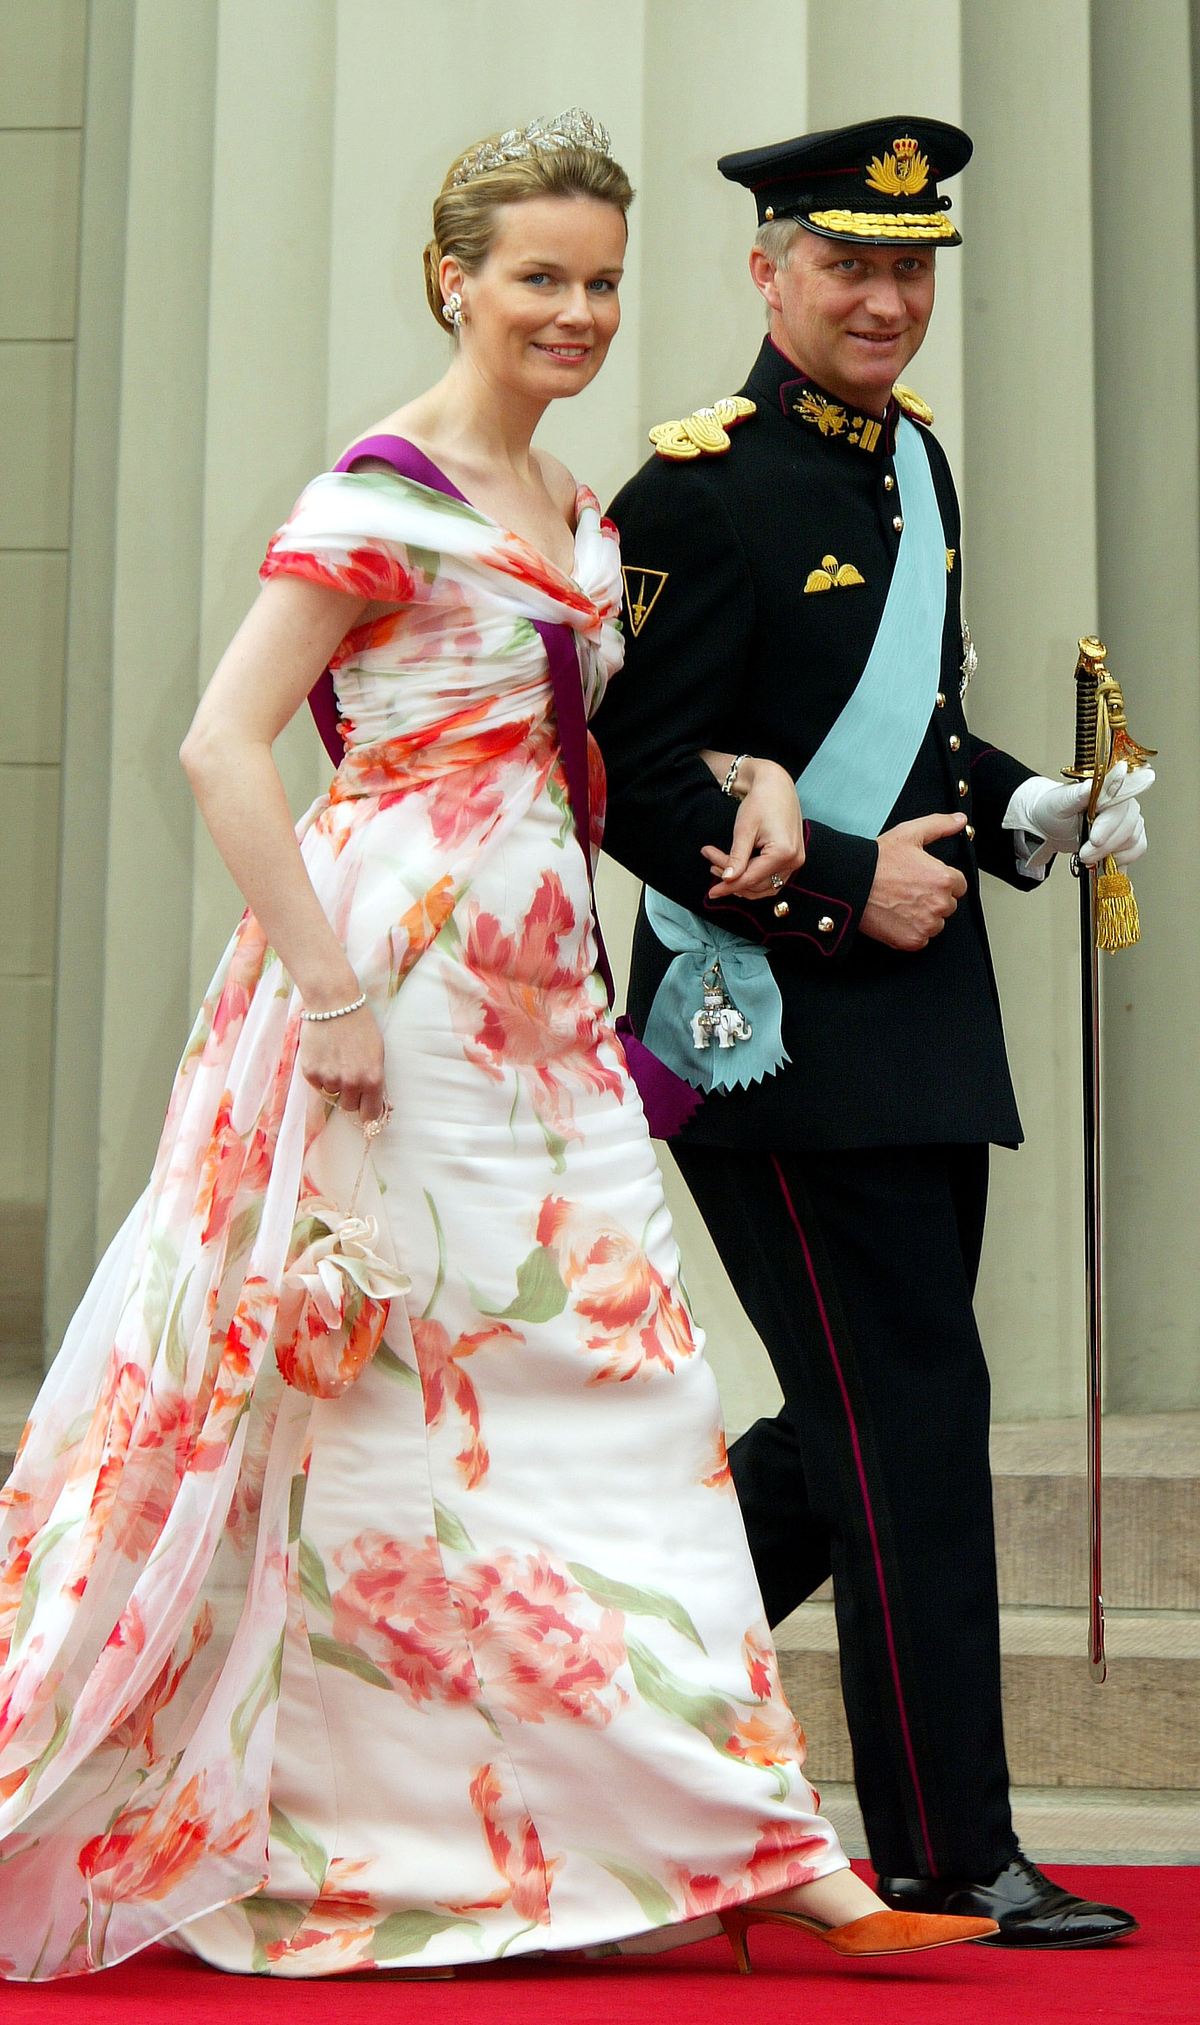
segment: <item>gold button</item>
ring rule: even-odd
[[[965,828],[964,833],[968,841],[974,841],[976,832],[974,826],[968,823]]]
[[[901,515],[896,515],[893,519],[893,527],[897,532],[902,531],[904,523]]]
[[[765,221],[772,221],[775,215],[774,208],[771,206],[767,206],[765,212]]]
[[[944,708],[946,703],[946,697],[944,693],[939,691],[936,696],[936,707],[940,709]]]
[[[886,474],[883,481],[885,491],[891,492],[894,488],[895,482],[894,477],[890,474]]]
[[[958,782],[958,791],[960,798],[966,796],[968,791],[968,786],[965,780],[960,779]]]
[[[960,748],[961,740],[958,734],[951,734],[949,738],[949,747],[952,752],[957,752]]]
[[[818,928],[821,933],[829,933],[833,932],[835,925],[833,918],[827,915],[823,915],[818,922]]]
[[[787,917],[790,912],[790,908],[789,903],[782,899],[775,903],[773,911],[776,917],[782,919]]]

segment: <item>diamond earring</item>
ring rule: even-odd
[[[456,332],[460,330],[465,320],[463,311],[461,294],[455,290],[444,303],[442,309],[442,315],[445,320]]]

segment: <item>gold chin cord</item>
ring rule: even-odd
[[[1137,908],[1128,877],[1110,856],[1097,868],[1082,867],[1076,854],[1071,863],[1080,893],[1087,1355],[1087,1446],[1090,1525],[1089,1658],[1091,1676],[1099,1685],[1106,1677],[1104,1608],[1102,1592],[1102,1468],[1101,1445],[1103,1280],[1103,1232],[1101,1182],[1101,1045],[1098,953],[1130,948],[1141,936]],[[1121,688],[1105,667],[1106,649],[1097,638],[1081,638],[1076,669],[1076,727],[1074,764],[1063,772],[1068,779],[1092,782],[1080,839],[1085,843],[1108,772],[1122,760],[1131,773],[1156,755],[1134,743],[1127,730]]]

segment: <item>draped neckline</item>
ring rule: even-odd
[[[567,574],[553,559],[518,531],[506,527],[465,495],[436,463],[417,444],[395,432],[376,431],[360,439],[345,452],[334,467],[335,471],[350,473],[355,462],[376,455],[369,446],[376,443],[392,442],[402,446],[409,456],[417,459],[427,477],[414,478],[393,468],[396,477],[455,498],[506,539],[522,543],[562,582],[585,595],[589,595],[576,576]],[[573,558],[577,560],[580,531],[579,518],[579,502],[585,487],[575,484],[576,525],[572,532]]]

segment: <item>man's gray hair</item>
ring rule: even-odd
[[[792,218],[781,218],[764,222],[757,231],[754,243],[775,266],[787,267],[792,247],[803,228],[799,220]]]

